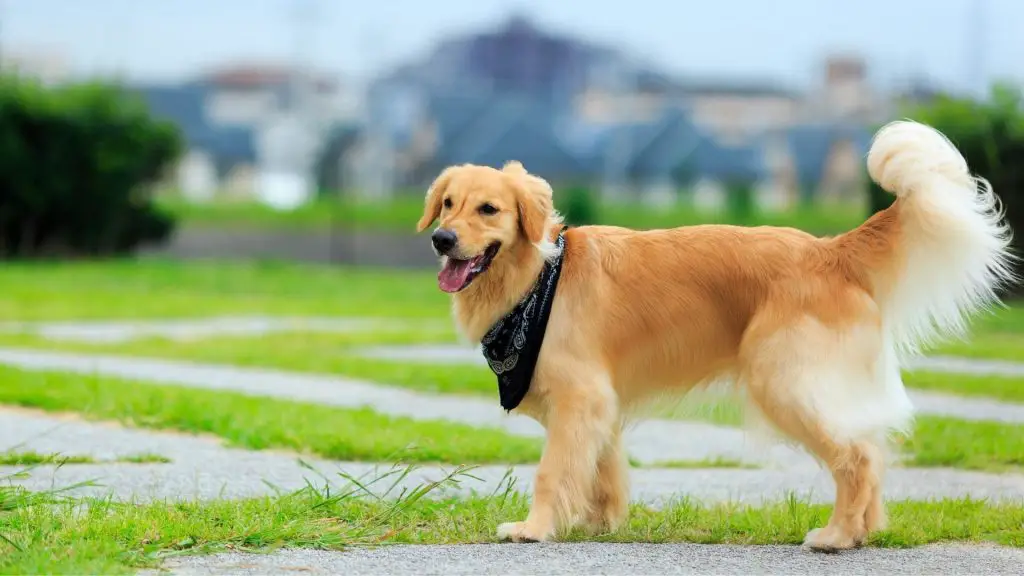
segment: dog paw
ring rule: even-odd
[[[498,540],[517,542],[515,543],[543,542],[551,539],[551,531],[543,531],[531,526],[526,522],[511,522],[499,525],[497,532]]]
[[[583,525],[584,530],[590,535],[594,535],[615,532],[625,522],[628,510],[609,509],[593,513],[588,516],[586,521]]]
[[[812,550],[820,552],[837,552],[842,550],[846,550],[858,547],[862,542],[864,538],[856,538],[837,529],[831,526],[829,527],[816,529],[809,532],[806,536],[803,545]]]

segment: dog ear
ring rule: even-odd
[[[502,169],[503,172],[509,174],[523,176],[527,176],[528,172],[522,164],[521,162],[514,160],[506,162]]]
[[[417,232],[421,232],[433,223],[440,215],[443,195],[454,174],[455,166],[445,169],[434,181],[428,189],[425,199],[424,211],[416,227]]]
[[[527,173],[520,163],[516,162],[507,164],[503,171],[510,174],[515,183],[520,227],[525,237],[532,243],[537,244],[544,240],[546,232],[546,225],[553,209],[552,190],[550,186],[544,179]]]

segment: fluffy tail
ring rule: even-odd
[[[933,128],[911,121],[897,121],[884,126],[874,137],[867,160],[869,176],[884,189],[898,197],[892,206],[852,233],[850,240],[863,246],[862,254],[874,253],[864,267],[872,281],[889,337],[899,352],[914,353],[935,340],[964,334],[969,316],[999,302],[995,291],[1002,285],[1015,280],[1011,266],[1013,257],[1009,251],[1011,231],[1004,221],[1000,204],[987,180],[972,175],[963,156],[945,136]]]

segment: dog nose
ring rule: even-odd
[[[431,238],[433,246],[438,253],[444,255],[453,249],[457,243],[457,236],[453,231],[445,229],[439,228],[432,233]]]

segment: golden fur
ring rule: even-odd
[[[537,473],[531,510],[525,520],[500,526],[500,536],[516,541],[544,541],[579,523],[612,530],[626,518],[628,499],[627,461],[622,446],[622,424],[631,409],[666,392],[682,392],[714,379],[732,379],[777,429],[801,444],[830,469],[836,484],[835,512],[826,527],[809,533],[805,544],[819,550],[856,547],[885,522],[881,491],[885,434],[906,428],[912,413],[899,376],[900,354],[963,326],[964,316],[994,301],[993,288],[1010,277],[1007,267],[1009,237],[987,184],[970,176],[960,154],[937,132],[914,122],[890,124],[876,136],[868,162],[872,177],[898,197],[894,205],[846,234],[822,239],[790,228],[703,225],[643,232],[608,226],[579,226],[566,231],[564,266],[531,389],[518,410],[546,426],[547,442]],[[552,206],[552,188],[514,161],[500,170],[467,164],[446,169],[429,188],[420,232],[439,219],[439,226],[457,233],[459,257],[472,257],[497,240],[503,245],[489,269],[453,297],[453,315],[460,330],[475,343],[531,289],[562,223]],[[499,212],[482,215],[476,208],[487,201]]]

